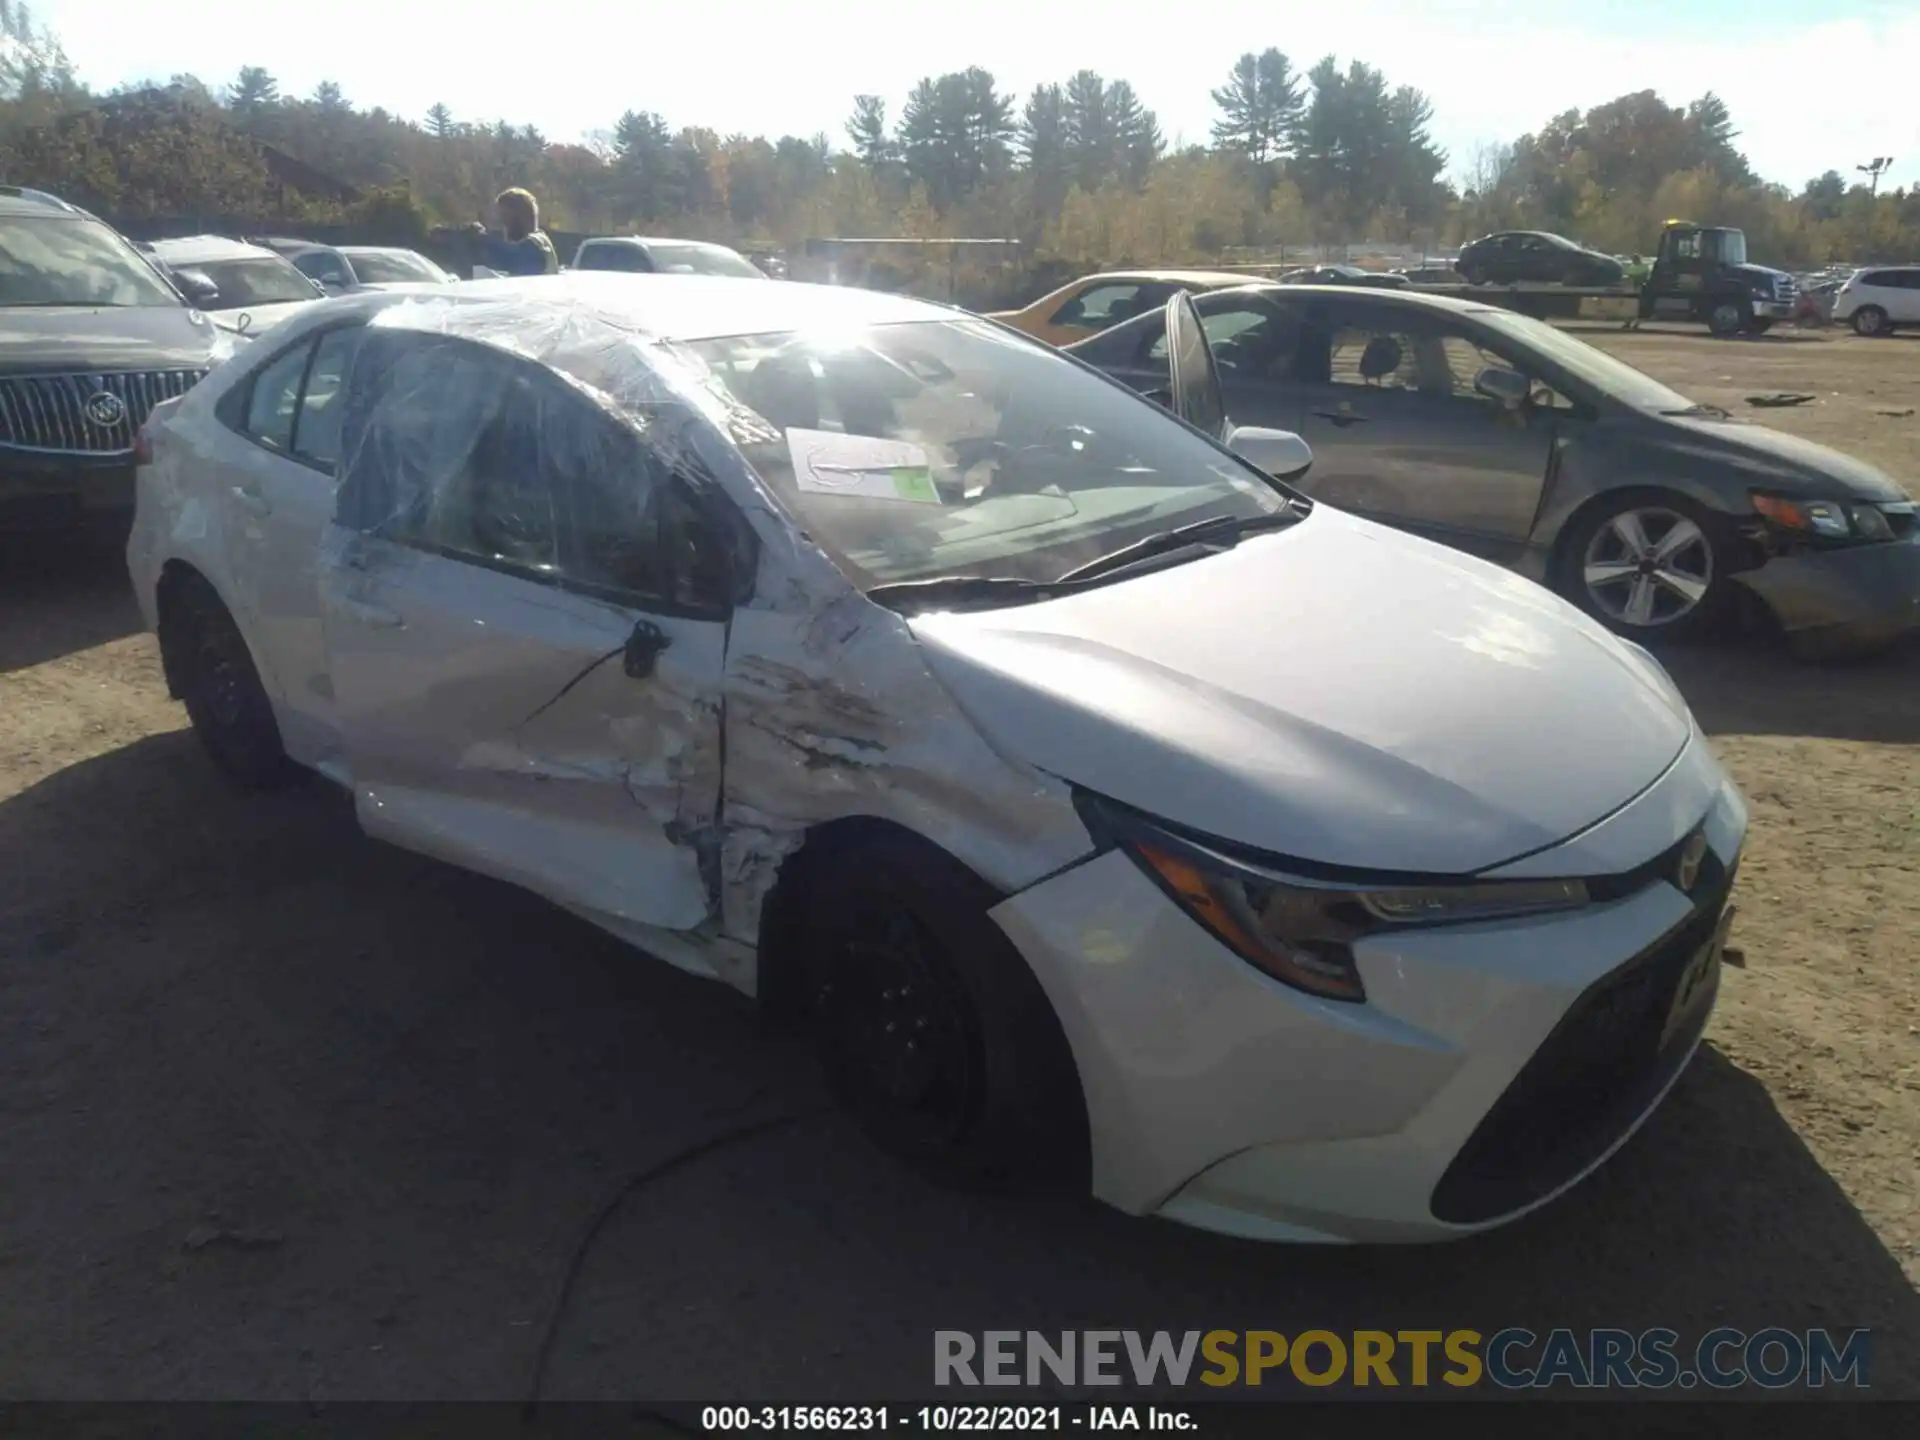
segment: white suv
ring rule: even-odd
[[[1920,264],[1857,270],[1841,286],[1835,298],[1832,317],[1836,323],[1849,323],[1862,337],[1891,335],[1897,326],[1920,324]]]

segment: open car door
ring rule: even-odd
[[[1182,292],[1167,304],[1165,326],[1169,372],[1169,408],[1178,416],[1213,437],[1260,470],[1277,479],[1290,482],[1305,474],[1312,462],[1312,450],[1295,432],[1233,423],[1227,415],[1219,370],[1197,309],[1190,296]]]
[[[1166,331],[1172,411],[1190,424],[1224,442],[1229,430],[1218,370],[1198,312],[1191,297],[1183,291],[1169,301],[1166,308]]]

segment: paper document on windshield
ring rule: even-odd
[[[804,492],[853,498],[894,500],[937,505],[941,503],[924,448],[907,442],[790,427],[786,433],[796,485]]]

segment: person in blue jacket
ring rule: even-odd
[[[557,273],[559,269],[557,253],[549,237],[539,228],[538,202],[528,190],[512,187],[497,195],[494,206],[502,233],[490,233],[480,221],[470,227],[475,240],[476,263],[510,276],[531,276]]]

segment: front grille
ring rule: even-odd
[[[1659,1042],[1681,975],[1718,924],[1734,878],[1709,854],[1697,884],[1694,914],[1642,954],[1608,974],[1583,993],[1476,1128],[1436,1186],[1430,1207],[1436,1219],[1457,1224],[1479,1223],[1524,1207],[1564,1186],[1597,1160],[1638,1118],[1684,1062],[1700,1030],[1679,1033],[1664,1050]]]
[[[97,454],[130,453],[139,429],[157,403],[182,395],[206,373],[203,369],[156,371],[0,376],[0,445],[40,451]]]

